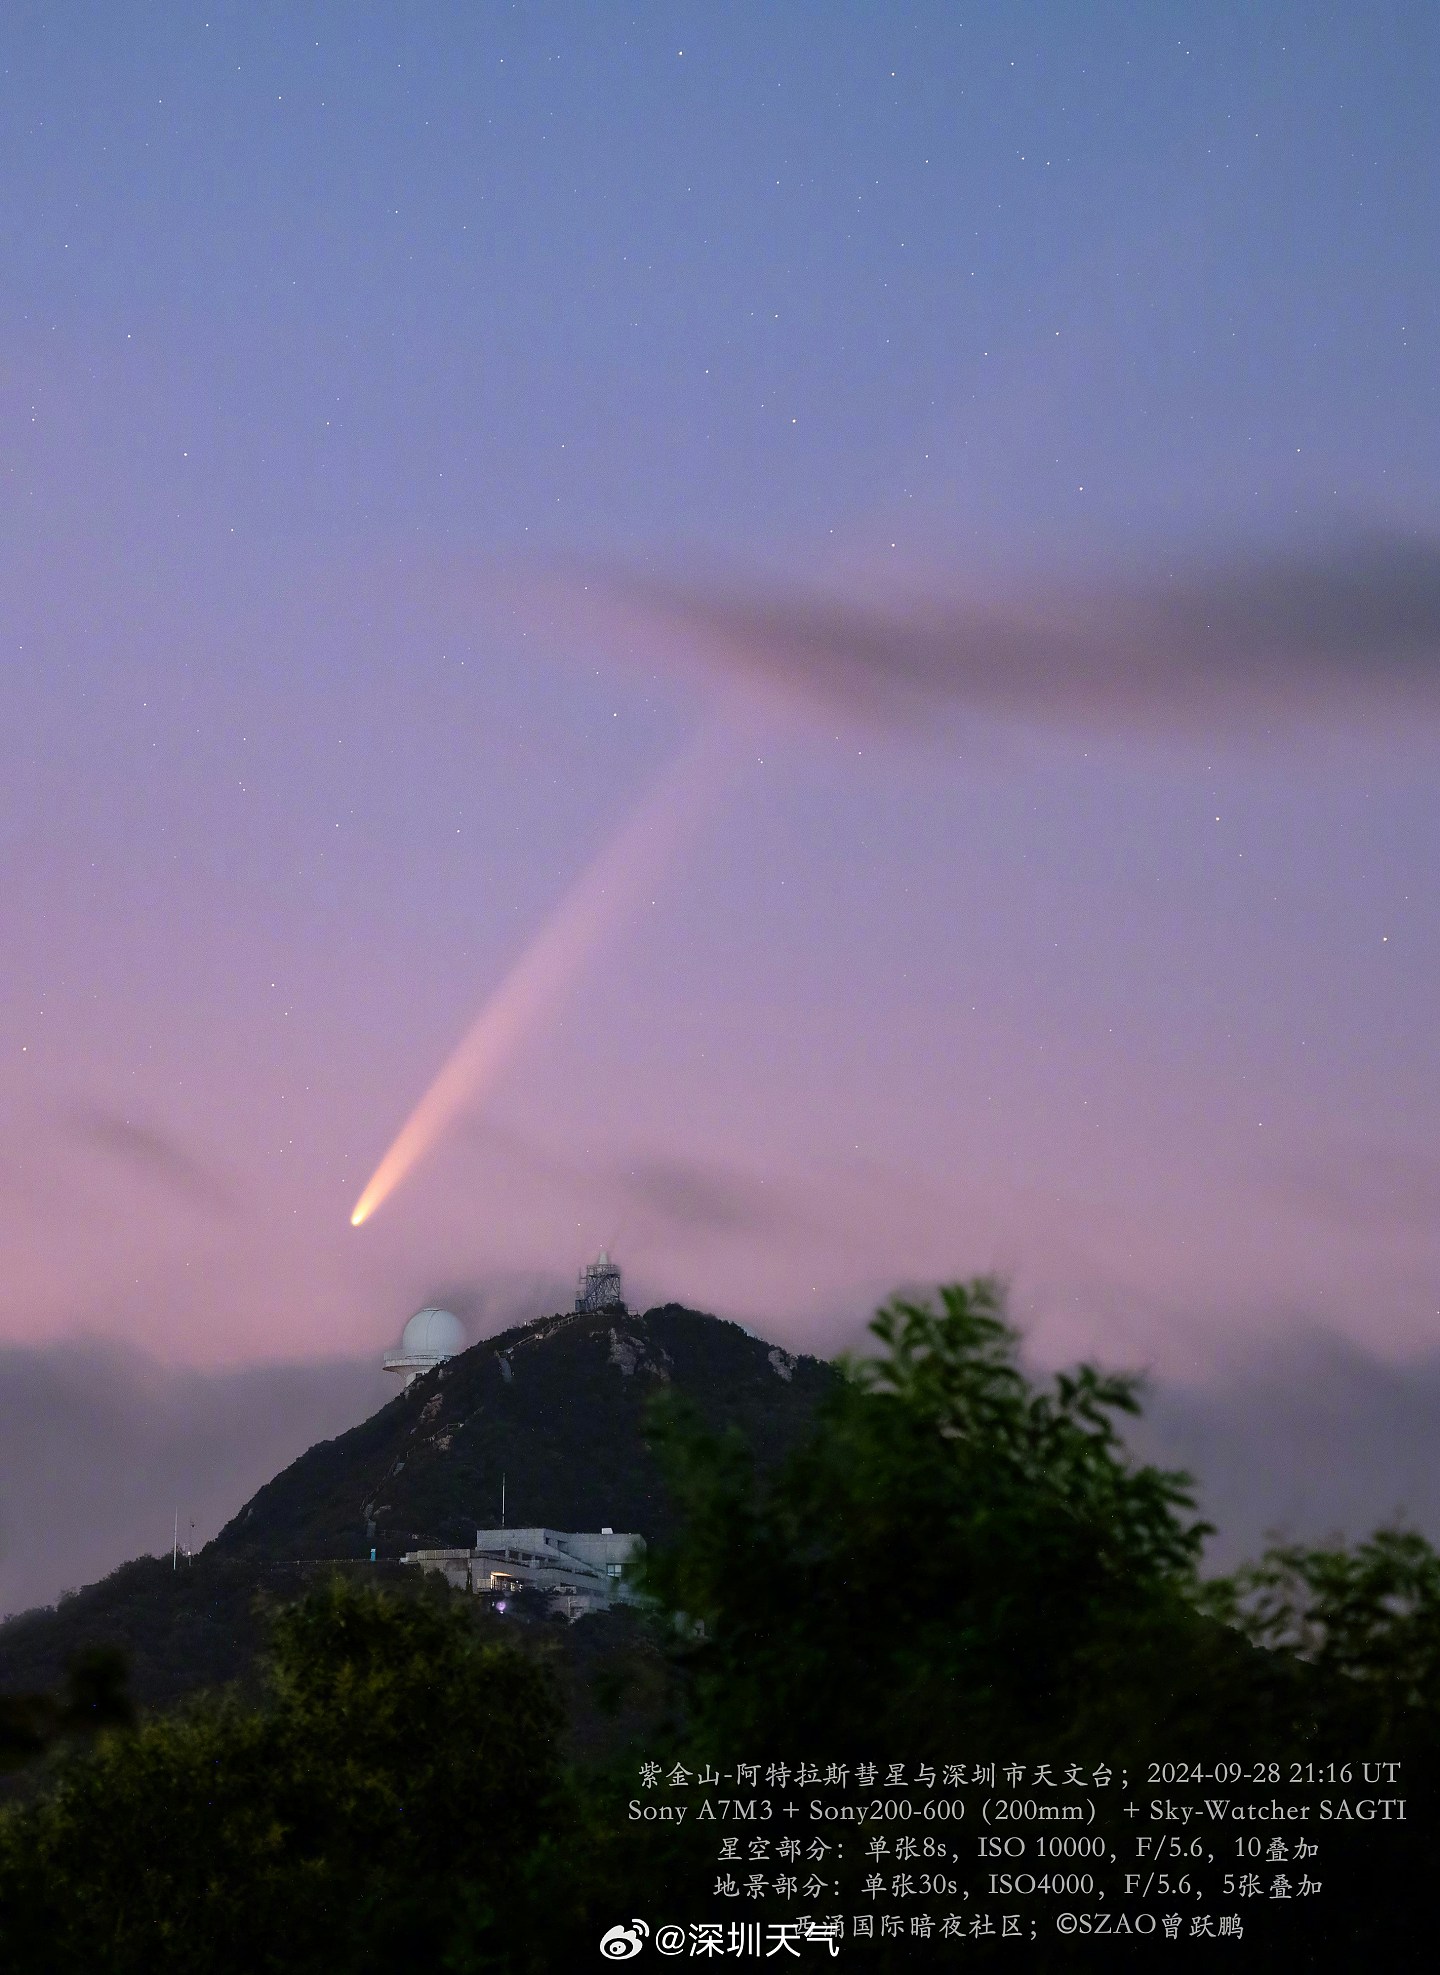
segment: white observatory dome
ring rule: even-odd
[[[436,1306],[426,1306],[414,1314],[405,1325],[399,1346],[384,1356],[384,1370],[402,1375],[406,1389],[421,1374],[429,1371],[467,1348],[466,1332],[460,1321],[453,1313]]]
[[[466,1348],[467,1342],[465,1330],[459,1319],[451,1312],[435,1306],[427,1306],[413,1315],[405,1325],[399,1350],[405,1357],[438,1360],[455,1355]]]

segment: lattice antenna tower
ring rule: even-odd
[[[611,1260],[606,1250],[602,1249],[595,1261],[581,1270],[578,1279],[575,1307],[576,1313],[586,1313],[624,1307],[621,1272],[619,1266]]]

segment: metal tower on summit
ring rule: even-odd
[[[602,1248],[595,1262],[582,1269],[579,1275],[575,1306],[576,1313],[594,1312],[624,1307],[620,1266],[611,1261],[606,1251]]]

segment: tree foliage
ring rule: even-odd
[[[1260,1560],[1204,1587],[1206,1606],[1279,1661],[1299,1661],[1307,1671],[1306,1695],[1317,1721],[1348,1742],[1389,1751],[1400,1738],[1433,1754],[1440,1751],[1440,1556],[1418,1532],[1389,1528],[1352,1547],[1285,1544],[1272,1546]]]
[[[62,1694],[0,1695],[0,1770],[18,1767],[60,1744],[84,1742],[105,1730],[132,1727],[136,1715],[128,1690],[124,1652],[114,1646],[94,1645],[77,1654],[69,1668]]]
[[[893,1300],[872,1324],[884,1355],[847,1363],[844,1383],[820,1408],[811,1437],[769,1477],[759,1477],[740,1441],[707,1434],[672,1405],[658,1423],[688,1515],[684,1539],[655,1557],[646,1580],[653,1595],[704,1633],[688,1652],[697,1733],[729,1748],[879,1749],[918,1756],[938,1744],[1048,1749],[1114,1729],[1117,1672],[1195,1651],[1208,1630],[1192,1599],[1205,1526],[1194,1516],[1186,1477],[1130,1461],[1115,1422],[1138,1407],[1135,1381],[1084,1366],[1038,1388],[1024,1374],[998,1283],[984,1279],[944,1289],[939,1312],[917,1301]]]
[[[0,1964],[11,1970],[185,1971],[185,1975],[442,1967],[447,1954],[481,1967],[502,1932],[503,1897],[553,1819],[558,1781],[558,1712],[547,1676],[532,1656],[481,1638],[466,1614],[435,1603],[398,1599],[338,1582],[275,1620],[268,1697],[258,1709],[225,1698],[153,1720],[64,1766],[50,1797],[0,1820]]]
[[[1385,1531],[1351,1551],[1278,1548],[1236,1577],[1206,1584],[1199,1573],[1204,1538],[1187,1477],[1133,1461],[1120,1428],[1140,1407],[1136,1381],[1083,1366],[1042,1383],[1026,1375],[997,1283],[984,1279],[942,1290],[938,1307],[897,1299],[872,1324],[881,1352],[848,1365],[845,1383],[820,1409],[810,1438],[770,1475],[759,1475],[739,1440],[710,1434],[672,1403],[657,1424],[689,1514],[681,1540],[651,1558],[648,1587],[672,1623],[692,1709],[682,1746],[694,1761],[1061,1761],[1109,1762],[1143,1778],[1147,1758],[1340,1763],[1375,1753],[1407,1765],[1413,1822],[1385,1833],[1393,1886],[1419,1887],[1440,1715],[1440,1560],[1420,1536]],[[1294,1968],[1352,1967],[1368,1951],[1408,1969],[1430,1923],[1410,1896],[1375,1900],[1376,1858],[1355,1827],[1326,1836],[1327,1903],[1285,1918],[1285,1952]],[[1091,1966],[1085,1944],[1052,1943],[1034,1967]],[[905,1967],[907,1945],[874,1943],[862,1965]],[[696,1874],[677,1839],[667,1864],[673,1886]]]

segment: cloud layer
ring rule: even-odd
[[[83,1145],[101,1152],[163,1186],[184,1201],[220,1215],[229,1215],[236,1205],[233,1185],[209,1162],[188,1150],[173,1133],[100,1106],[77,1108],[64,1121],[69,1133]]]
[[[180,1542],[205,1542],[257,1487],[314,1442],[349,1428],[395,1394],[375,1360],[260,1366],[232,1372],[202,1373],[168,1368],[109,1344],[69,1343],[46,1349],[0,1349],[0,1614],[28,1608],[99,1577],[132,1556],[169,1549],[178,1512]]]
[[[1440,544],[1418,537],[1362,535],[1268,556],[1245,554],[1188,568],[1162,569],[1107,585],[1051,582],[1020,596],[960,595],[939,581],[863,596],[745,577],[710,579],[592,571],[586,594],[646,641],[679,639],[705,662],[760,687],[886,725],[911,726],[949,708],[1066,727],[1180,730],[1241,728],[1256,717],[1332,721],[1357,707],[1440,710]]]
[[[1200,1507],[1218,1529],[1209,1549],[1213,1566],[1228,1567],[1257,1552],[1271,1536],[1310,1541],[1358,1540],[1386,1522],[1401,1520],[1440,1541],[1440,1476],[1433,1457],[1434,1422],[1440,1403],[1440,1355],[1392,1364],[1329,1332],[1298,1332],[1232,1365],[1220,1378],[1199,1386],[1158,1383],[1135,1441],[1149,1457],[1186,1468],[1199,1478]]]

